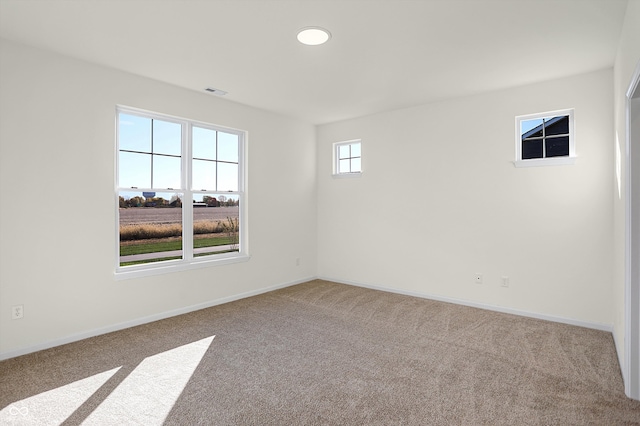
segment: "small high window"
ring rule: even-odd
[[[570,164],[575,163],[575,152],[573,122],[573,110],[564,110],[547,113],[535,114],[516,117],[516,158],[515,163],[516,167],[529,166]]]
[[[362,173],[361,156],[361,143],[360,139],[355,141],[342,142],[334,144],[334,176],[356,176]]]

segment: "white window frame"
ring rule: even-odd
[[[116,236],[115,269],[115,276],[116,280],[157,275],[173,272],[248,261],[250,258],[248,250],[248,226],[246,202],[246,154],[247,132],[240,130],[144,110],[131,107],[117,105],[115,114],[116,128],[115,161],[115,205],[116,215],[115,232]],[[128,114],[181,124],[182,130],[181,179],[182,188],[172,188],[165,191],[182,193],[183,259],[161,261],[120,267],[119,227],[120,223],[119,212],[119,199],[120,191],[131,191],[132,188],[119,187],[119,127],[118,122],[120,113]],[[191,142],[191,130],[194,126],[233,134],[238,136],[238,191],[203,191],[192,189],[191,162],[192,157]],[[239,200],[239,252],[214,254],[209,256],[193,257],[193,196],[198,193],[209,194],[223,194],[236,195]],[[162,191],[158,188],[136,188],[135,191]]]
[[[575,164],[576,158],[574,116],[574,109],[566,109],[533,114],[521,115],[515,117],[515,159],[514,163],[515,167],[531,167],[544,166],[567,165],[571,165]],[[522,159],[521,121],[549,118],[558,116],[569,116],[569,156],[528,159]]]
[[[362,142],[359,138],[354,140],[345,141],[341,142],[337,142],[333,144],[333,178],[342,178],[361,177],[363,168],[362,159]],[[358,143],[360,146],[360,156],[361,166],[360,171],[356,172],[339,172],[339,162],[340,160],[339,155],[339,151],[340,147],[348,145],[353,145]]]

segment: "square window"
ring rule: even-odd
[[[564,110],[516,117],[516,158],[514,164],[518,167],[552,165],[575,164],[575,148],[573,124],[573,109]]]
[[[361,160],[361,141],[359,140],[344,142],[334,144],[334,176],[356,176],[360,175],[362,171]]]

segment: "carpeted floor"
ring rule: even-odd
[[[328,282],[316,281],[0,362],[0,424],[193,425],[549,425],[640,425],[640,402],[626,399],[611,334],[604,332]]]

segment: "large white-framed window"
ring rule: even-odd
[[[352,141],[338,142],[333,144],[333,177],[353,177],[360,176],[362,172],[362,145],[361,140],[350,140]]]
[[[245,156],[246,132],[219,126],[118,105],[116,109],[116,150],[117,250],[116,277],[122,278],[150,275],[179,270],[248,260],[246,227]]]
[[[514,164],[518,167],[562,165],[574,164],[576,158],[574,126],[574,109],[569,109],[555,111],[518,116],[516,118],[516,156]]]

